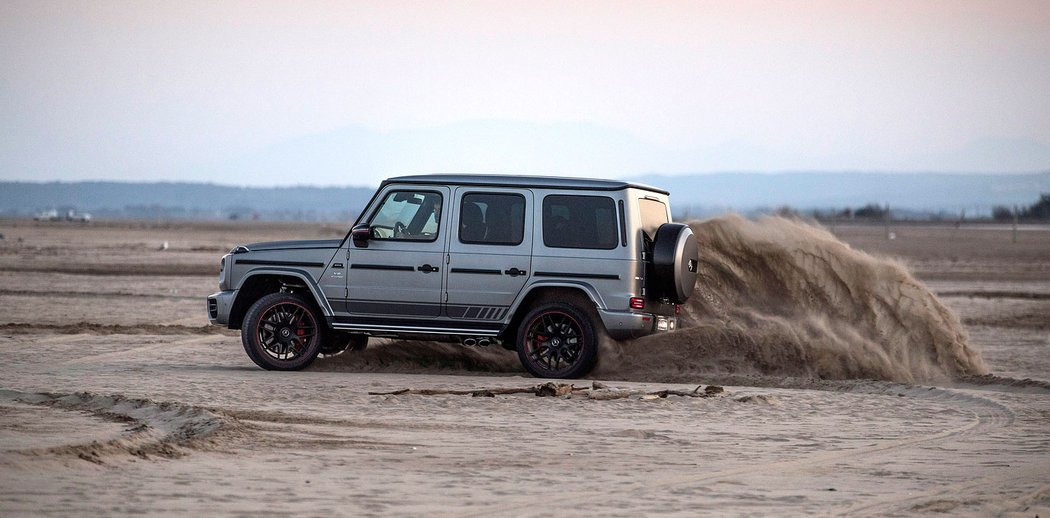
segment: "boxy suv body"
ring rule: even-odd
[[[210,322],[241,330],[244,349],[254,362],[265,369],[286,370],[305,368],[317,355],[364,349],[370,336],[455,341],[470,345],[500,344],[516,351],[526,369],[538,377],[567,378],[584,376],[595,364],[601,338],[626,339],[676,328],[678,306],[693,292],[698,256],[696,242],[688,226],[671,223],[667,191],[624,181],[543,177],[480,175],[420,175],[386,179],[344,239],[258,243],[236,247],[221,259],[220,291],[207,298]]]

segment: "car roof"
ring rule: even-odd
[[[667,195],[668,191],[647,185],[620,180],[543,176],[515,175],[481,174],[427,174],[392,177],[386,180],[382,184],[395,183],[435,184],[444,185],[476,185],[498,187],[527,187],[557,189],[615,191],[630,188],[636,188]]]

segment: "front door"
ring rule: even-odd
[[[481,187],[458,187],[453,201],[456,209],[451,228],[455,232],[450,236],[446,310],[449,318],[478,322],[491,322],[503,319],[531,273],[533,194],[530,190]]]
[[[422,187],[390,186],[376,198],[380,201],[366,219],[372,232],[366,247],[356,246],[350,239],[347,288],[347,310],[352,324],[411,324],[412,320],[431,320],[441,315],[446,234],[447,207],[450,191],[447,187]]]

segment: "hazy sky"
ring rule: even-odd
[[[615,2],[140,2],[0,0],[0,180],[161,179],[207,180],[233,184],[308,183],[363,184],[405,167],[405,173],[464,170],[625,175],[655,172],[816,169],[981,171],[1050,169],[1050,3],[1045,1]],[[558,140],[565,129],[589,143],[583,151],[533,142],[518,150],[515,139],[487,140],[519,127],[529,141],[549,130]],[[348,148],[356,156],[297,170],[300,158],[332,144]],[[284,164],[279,171],[259,172],[259,162]],[[419,153],[427,146],[444,146],[441,153]],[[628,161],[616,152],[633,149]]]

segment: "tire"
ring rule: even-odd
[[[665,223],[657,229],[652,249],[652,278],[648,285],[654,290],[656,298],[666,298],[677,305],[686,302],[695,289],[699,260],[699,251],[696,239],[692,231],[687,225],[674,223]]]
[[[356,352],[362,351],[367,348],[369,336],[368,335],[337,332],[330,332],[327,336],[320,350],[319,355],[327,357],[336,356],[347,351]]]
[[[574,305],[559,302],[541,304],[530,311],[524,318],[517,332],[517,350],[520,361],[527,371],[535,377],[566,379],[577,378],[587,375],[596,364],[599,337],[593,318],[584,310]]]
[[[303,369],[313,362],[319,353],[325,338],[326,330],[313,304],[302,296],[292,293],[271,293],[260,298],[251,307],[245,316],[242,328],[242,343],[247,354],[251,360],[263,369],[285,371]]]

